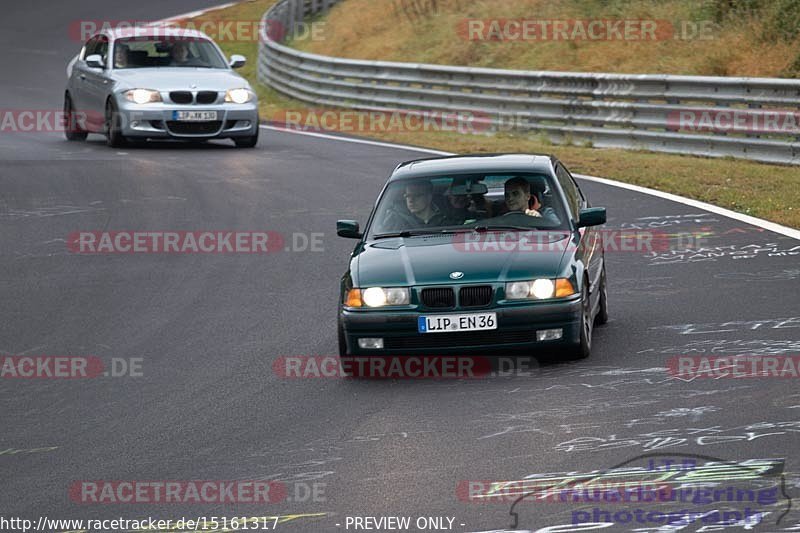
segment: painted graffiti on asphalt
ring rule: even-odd
[[[602,437],[579,437],[557,444],[554,449],[561,452],[586,452],[635,447],[647,450],[653,450],[692,445],[703,446],[739,442],[750,442],[760,439],[796,433],[800,433],[800,421],[787,421],[783,422],[759,422],[732,428],[724,428],[720,426],[663,429],[645,433],[621,436],[613,434]]]
[[[766,319],[743,321],[733,321],[718,323],[694,323],[674,325],[658,326],[651,327],[650,329],[663,329],[674,330],[683,335],[696,334],[704,334],[728,332],[743,331],[749,331],[773,329],[781,329],[800,328],[800,317]]]
[[[703,247],[692,249],[674,249],[664,252],[651,252],[644,255],[650,266],[670,264],[691,263],[707,261],[717,261],[721,259],[753,259],[759,257],[795,257],[800,256],[800,245],[792,246],[788,244],[770,243],[758,244],[734,245]]]

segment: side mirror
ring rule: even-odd
[[[344,238],[350,238],[359,239],[363,237],[363,235],[359,229],[359,222],[352,220],[338,220],[337,223],[337,235]]]
[[[233,54],[230,59],[229,66],[234,69],[242,68],[246,63],[246,57],[238,54]]]
[[[601,225],[606,223],[606,209],[602,207],[595,208],[581,209],[577,226],[579,227],[587,227]]]
[[[85,60],[86,65],[91,68],[101,69],[105,68],[105,66],[101,56],[97,54],[93,54],[86,57]]]

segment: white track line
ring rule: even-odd
[[[637,192],[654,196],[704,210],[748,224],[755,226],[789,237],[800,240],[800,230],[795,229],[765,220],[740,213],[707,203],[660,191],[644,187],[593,176],[577,174],[574,176],[587,180],[630,190]]]
[[[444,156],[457,155],[453,153],[426,148],[422,148],[405,145],[354,138],[344,137],[319,133],[301,131],[273,126],[261,125],[261,129],[267,129],[282,132],[334,140],[342,142],[347,142],[396,149],[401,149]]]
[[[707,211],[795,239],[800,240],[800,230],[795,229],[703,202],[664,192],[644,187],[589,175],[575,174],[578,178],[634,191],[640,193],[649,195]],[[307,132],[271,126],[262,125],[261,128],[276,131],[338,141],[419,152],[445,156],[457,154],[448,152],[399,144],[366,140],[312,132]]]

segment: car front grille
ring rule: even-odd
[[[451,308],[455,307],[455,297],[453,289],[449,288],[426,288],[421,291],[422,302],[426,307],[435,308]]]
[[[218,93],[213,91],[201,91],[197,93],[196,100],[197,104],[210,104],[215,103],[218,98]]]
[[[384,350],[422,349],[455,347],[501,345],[521,343],[527,343],[535,341],[535,331],[531,330],[515,331],[507,331],[490,330],[486,331],[442,333],[428,333],[405,337],[384,337]]]
[[[173,91],[169,93],[170,98],[174,103],[179,104],[191,104],[194,99],[192,93],[188,91]]]
[[[459,292],[459,303],[461,307],[480,307],[489,305],[492,300],[493,290],[492,286],[470,286],[466,287],[462,287]]]
[[[179,135],[209,135],[217,133],[220,129],[222,125],[222,121],[189,122],[167,121],[167,126],[170,132]]]

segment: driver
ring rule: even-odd
[[[194,58],[190,57],[190,52],[188,44],[184,41],[177,41],[170,50],[173,65],[182,66],[191,66],[197,64]]]
[[[128,67],[128,54],[129,48],[127,45],[119,43],[121,44],[115,44],[114,49],[114,68],[118,68],[123,69]]]

